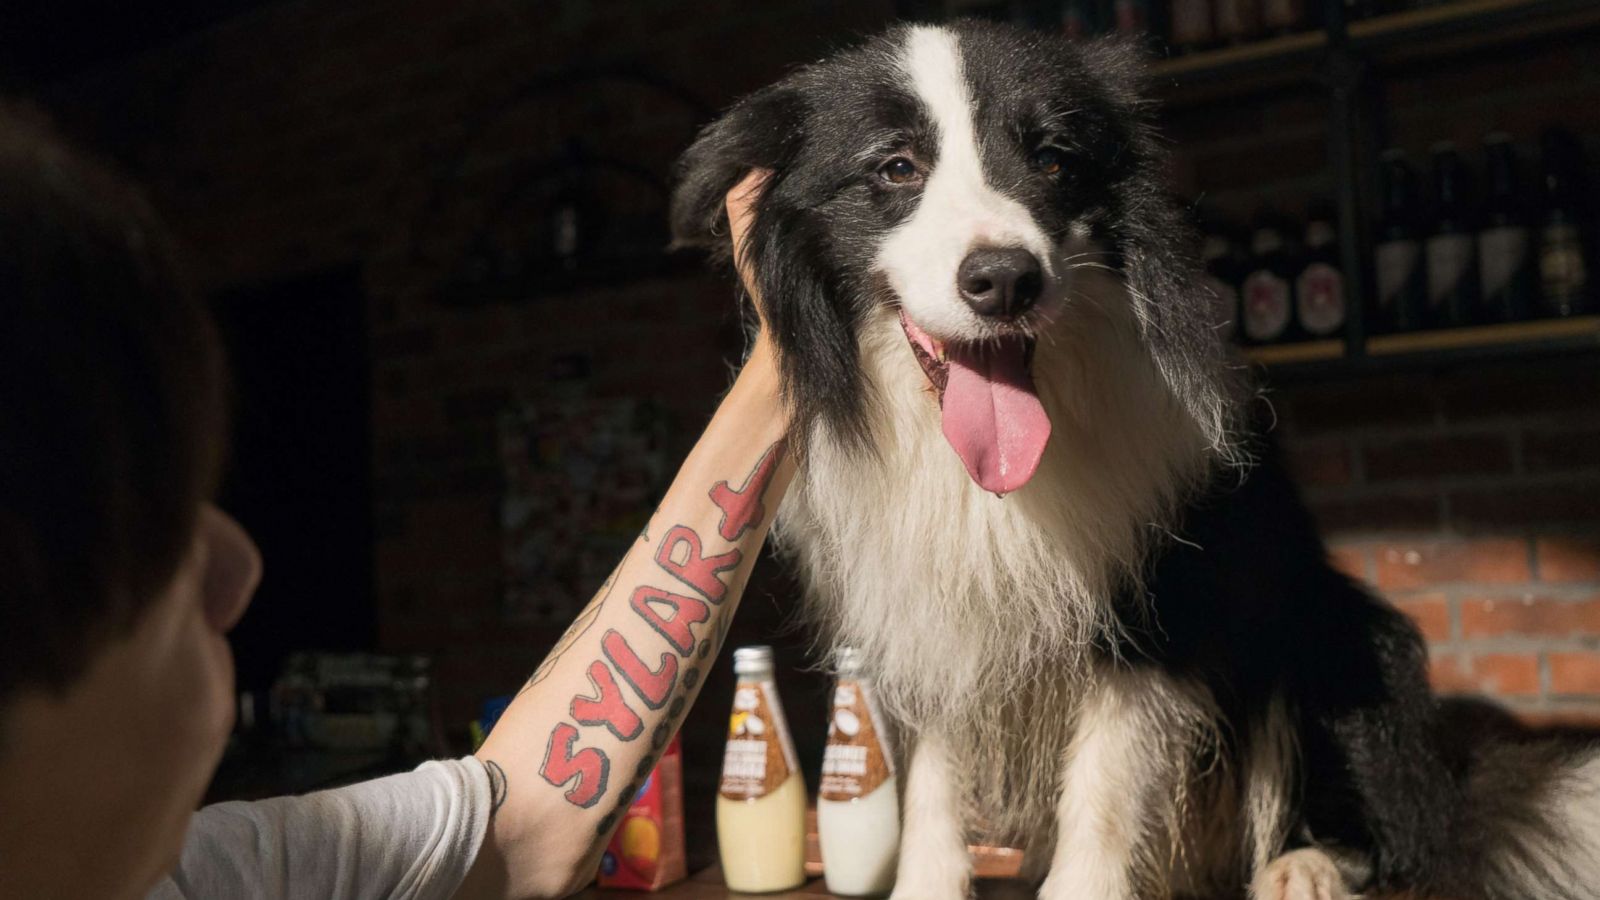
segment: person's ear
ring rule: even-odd
[[[201,587],[206,621],[218,634],[227,634],[242,616],[262,578],[262,561],[260,552],[247,532],[236,520],[213,505],[207,503],[202,510],[199,522],[200,535],[205,547],[205,568]]]

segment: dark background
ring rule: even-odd
[[[712,411],[740,347],[731,283],[692,260],[660,258],[661,210],[672,161],[716,110],[796,66],[880,28],[904,11],[887,0],[698,2],[491,0],[124,3],[66,1],[0,5],[0,77],[10,93],[43,105],[79,141],[112,157],[143,182],[188,245],[232,347],[239,394],[235,460],[224,500],[256,534],[267,556],[267,580],[237,635],[243,686],[262,689],[293,648],[371,649],[432,654],[443,717],[457,742],[482,699],[517,688],[563,624],[507,618],[497,510],[505,485],[497,455],[496,418],[518,398],[548,396],[554,373],[581,359],[592,398],[647,398],[672,414],[680,452]],[[1531,720],[1600,719],[1600,384],[1592,353],[1532,353],[1365,370],[1269,373],[1281,436],[1341,563],[1413,613],[1429,637],[1441,688],[1491,694]],[[1507,129],[1529,153],[1542,126],[1563,122],[1600,158],[1600,31],[1577,22],[1520,36],[1481,34],[1444,52],[1387,57],[1370,82],[1372,143],[1404,145],[1417,160],[1440,138],[1474,149],[1485,131]],[[1242,216],[1265,200],[1300,214],[1313,195],[1331,193],[1328,92],[1313,77],[1271,78],[1244,72],[1215,91],[1157,78],[1177,187]],[[805,671],[804,633],[785,624],[799,596],[779,563],[760,566],[732,640],[779,644],[782,687],[813,785],[820,755],[825,679]],[[574,154],[598,164],[584,185],[619,256],[570,278],[513,258],[519,246],[547,238],[546,211]],[[693,803],[710,798],[731,687],[724,663],[684,729]]]

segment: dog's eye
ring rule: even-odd
[[[1031,157],[1031,162],[1036,169],[1045,174],[1050,175],[1058,174],[1063,168],[1065,161],[1065,153],[1056,147],[1044,146],[1034,151]]]
[[[915,164],[910,160],[904,157],[896,157],[883,164],[878,171],[880,177],[893,184],[905,184],[917,180],[918,174]]]

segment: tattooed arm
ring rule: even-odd
[[[778,394],[778,377],[770,341],[763,330],[747,363],[638,540],[509,707],[478,754],[490,773],[495,810],[488,835],[458,898],[561,897],[586,884],[611,832],[695,697],[720,644],[794,468],[782,448],[786,421]],[[736,241],[744,223],[735,199],[749,196],[749,182],[729,194]]]

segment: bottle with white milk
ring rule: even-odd
[[[846,896],[876,896],[888,894],[894,886],[900,831],[896,778],[889,734],[877,709],[870,681],[862,675],[859,652],[845,647],[838,652],[839,669],[822,770],[822,778],[818,801],[818,827],[826,884],[831,893]]]
[[[775,892],[800,886],[804,881],[806,791],[773,678],[773,653],[768,645],[735,649],[733,656],[737,682],[716,807],[720,857],[727,886],[736,891],[751,893]]]

